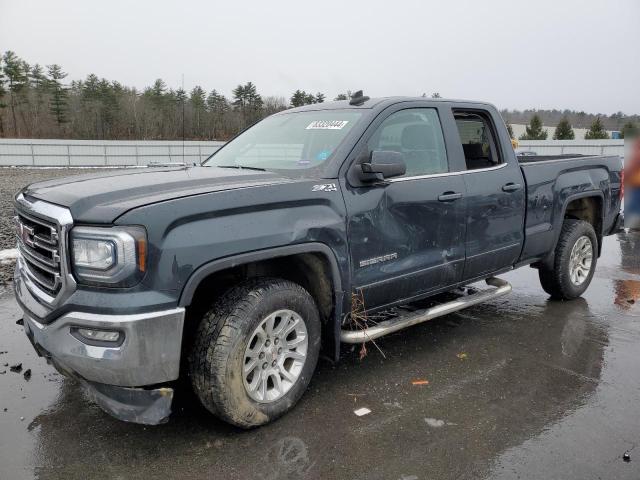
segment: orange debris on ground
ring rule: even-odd
[[[424,380],[416,380],[412,381],[412,385],[428,385],[430,381],[422,379]]]

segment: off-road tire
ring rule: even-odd
[[[539,277],[542,287],[553,299],[570,300],[581,296],[588,287],[593,277],[597,262],[598,242],[597,237],[592,225],[586,221],[571,219],[564,219],[559,239],[555,249],[553,268],[539,267]],[[593,255],[590,271],[585,281],[580,285],[575,285],[570,278],[570,258],[573,247],[581,236],[586,236],[591,240]]]
[[[274,420],[290,410],[297,402],[307,388],[316,366],[320,349],[321,325],[318,309],[311,295],[299,285],[290,281],[274,278],[260,278],[247,281],[232,288],[216,300],[200,322],[191,350],[188,361],[191,382],[197,396],[207,409],[222,420],[242,428],[253,428]],[[308,335],[307,357],[297,381],[283,397],[270,403],[259,403],[250,398],[243,383],[243,366],[245,350],[251,335],[263,319],[273,312],[282,309],[289,309],[299,314],[305,322]]]

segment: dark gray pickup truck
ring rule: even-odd
[[[569,300],[582,294],[592,279],[603,238],[621,227],[621,160],[617,157],[515,157],[505,125],[495,107],[485,103],[414,98],[369,99],[358,94],[349,101],[320,104],[288,110],[266,118],[234,138],[200,166],[160,167],[42,182],[23,189],[15,199],[19,255],[15,277],[15,293],[24,313],[24,330],[36,349],[61,371],[79,379],[96,403],[122,420],[152,424],[168,419],[176,379],[187,376],[204,407],[228,422],[246,428],[265,424],[292,408],[308,386],[320,353],[337,361],[341,343],[362,343],[447,313],[508,293],[511,286],[495,275],[526,265],[538,268],[542,288],[554,298]],[[484,288],[465,287],[483,279],[490,285]]]

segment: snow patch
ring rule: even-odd
[[[432,418],[424,418],[425,422],[431,427],[437,428],[442,427],[445,425],[445,421],[443,420]]]
[[[450,422],[444,420],[432,418],[424,418],[425,423],[429,426],[433,428],[439,428],[445,426],[454,426],[458,424]]]
[[[18,255],[18,250],[15,248],[11,249],[0,250],[0,265],[4,265],[13,263],[16,259]]]

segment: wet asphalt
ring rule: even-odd
[[[433,479],[640,479],[640,233],[607,237],[594,281],[582,299],[569,302],[551,302],[540,288],[535,270],[524,268],[503,276],[515,287],[511,295],[400,332],[378,341],[386,359],[373,347],[361,362],[357,350],[346,349],[339,365],[321,362],[308,392],[294,410],[275,423],[253,431],[241,431],[220,422],[205,412],[186,387],[178,391],[170,423],[148,427],[118,422],[87,401],[77,383],[59,375],[34,353],[17,322],[21,315],[8,286],[0,296],[0,353],[0,395],[0,479],[127,479],[131,478],[230,479],[381,479],[402,480]],[[364,406],[372,412],[359,418],[353,411]],[[22,373],[8,371],[10,366],[22,362]],[[33,373],[28,381],[22,375],[27,368]]]

